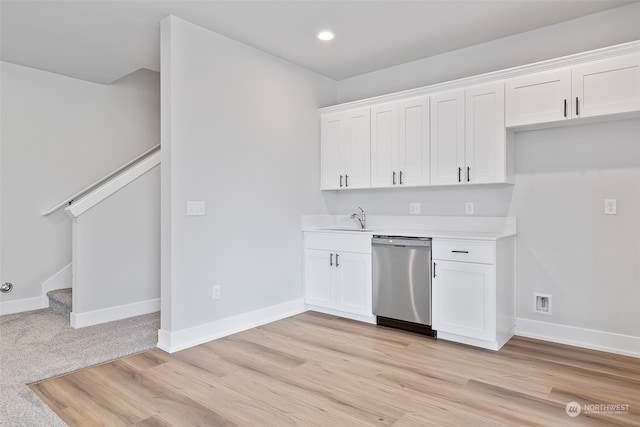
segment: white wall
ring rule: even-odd
[[[360,205],[370,214],[389,215],[408,214],[408,202],[422,202],[422,215],[464,215],[465,201],[474,202],[476,216],[516,216],[518,220],[517,259],[517,314],[522,330],[528,329],[531,334],[603,348],[616,348],[619,338],[624,341],[625,351],[640,355],[640,287],[640,129],[640,119],[516,133],[516,184],[512,186],[444,187],[416,189],[326,192],[323,196],[330,214],[351,213]],[[640,39],[640,3],[473,47],[341,81],[338,85],[340,101],[347,101],[500,69],[633,40]],[[532,313],[534,292],[553,294],[553,312],[551,317]],[[604,216],[604,198],[618,199],[619,215]],[[635,337],[627,341],[617,335]]]
[[[40,214],[157,143],[160,138],[159,73],[141,70],[107,86],[82,81],[51,73],[2,62],[1,71],[1,172],[2,240],[1,281],[11,281],[15,286],[13,292],[0,295],[0,303],[7,303],[25,300],[41,296],[42,282],[71,262],[71,221],[63,211],[46,218]]]
[[[300,221],[303,214],[325,212],[319,187],[319,122],[317,108],[335,102],[336,87],[334,82],[257,50],[174,17],[162,21],[162,199],[162,328],[160,337],[234,316],[302,298],[302,259]],[[186,203],[189,199],[206,201],[206,216],[186,216]],[[212,285],[222,286],[222,299],[212,300]]]
[[[577,19],[462,49],[346,79],[338,82],[338,102],[345,102],[457,79],[576,53],[640,39],[640,3],[635,3],[630,5],[609,10]]]
[[[83,213],[73,220],[73,310],[71,314],[71,326],[80,327],[158,311],[160,294],[160,166],[158,165]]]

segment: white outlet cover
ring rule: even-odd
[[[420,214],[421,212],[421,204],[419,203],[410,203],[409,206],[409,213],[412,214]]]
[[[473,215],[474,213],[474,203],[472,202],[467,202],[465,205],[465,211],[467,215]]]
[[[205,202],[203,201],[187,201],[187,215],[190,216],[201,216],[205,215]]]
[[[605,212],[603,212],[607,215],[616,215],[617,213],[617,199],[605,199]]]

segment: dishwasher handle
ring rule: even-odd
[[[432,240],[431,238],[414,237],[398,236],[390,236],[374,235],[372,239],[372,246],[387,246],[406,247],[410,247],[431,248]]]

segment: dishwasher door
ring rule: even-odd
[[[424,325],[431,325],[431,238],[414,238],[387,236],[373,236],[372,242],[373,266],[372,278],[373,282],[373,311],[376,316]]]

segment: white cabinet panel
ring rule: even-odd
[[[562,69],[532,74],[506,80],[506,126],[516,126],[546,122],[551,122],[565,120],[571,117],[571,68]]]
[[[404,186],[424,186],[430,183],[429,109],[429,98],[423,97],[399,102],[399,144],[397,156],[398,184]]]
[[[343,127],[343,114],[333,114],[331,115],[322,116],[321,123],[322,140],[321,149],[321,185],[323,189],[336,189],[340,188],[340,175],[342,174],[341,157],[341,146]]]
[[[305,237],[304,263],[305,291],[305,303],[317,307],[330,309],[361,316],[372,316],[371,250],[370,237],[335,234],[306,232]],[[362,249],[362,253],[352,251]]]
[[[515,333],[515,238],[511,237],[494,241],[451,239],[433,239],[433,327],[440,338],[496,350],[503,346]]]
[[[371,107],[371,186],[378,188],[400,186],[421,186],[429,184],[429,100],[427,96],[400,102]]]
[[[396,184],[397,175],[398,149],[398,105],[395,103],[372,107],[371,112],[371,187],[390,187]]]
[[[466,97],[466,123],[465,142],[466,181],[472,183],[488,183],[503,182],[507,181],[506,172],[506,136],[504,120],[504,84],[501,82],[470,88],[465,91]]]
[[[640,55],[635,54],[622,57],[592,62],[572,68],[572,91],[573,99],[572,105],[574,117],[588,117],[640,110]]]
[[[322,189],[366,188],[370,186],[370,108],[365,108],[321,116],[321,171],[322,175],[321,182]]]
[[[440,332],[446,332],[476,339],[491,341],[495,340],[495,269],[494,265],[455,262],[438,260],[434,262],[435,277],[433,284],[433,328]]]
[[[308,249],[305,252],[305,302],[308,304],[330,307],[332,303],[331,285],[332,281],[331,275],[332,271],[329,264],[333,256],[329,251]]]
[[[465,127],[464,90],[442,93],[431,96],[431,184],[436,185],[454,184],[462,182],[462,170],[464,166],[464,131]]]
[[[363,315],[372,315],[371,290],[371,256],[368,254],[361,254],[342,252],[337,254],[338,260],[335,270],[337,277],[335,281],[336,296],[335,303],[335,308],[346,312]]]
[[[512,182],[512,164],[509,160],[504,121],[504,82],[499,82],[472,87],[466,89],[438,94],[431,96],[431,183],[435,185],[497,183]]]

